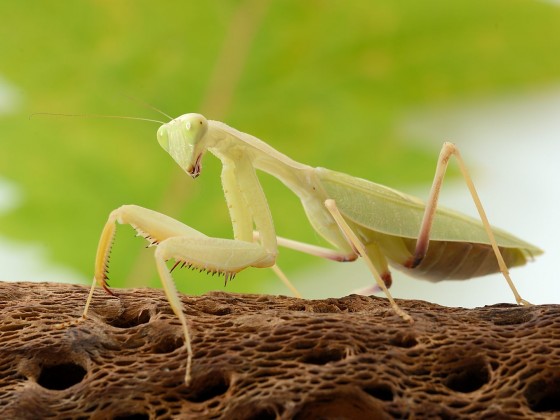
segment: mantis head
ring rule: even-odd
[[[159,143],[171,156],[179,165],[184,170],[192,177],[195,178],[201,173],[201,160],[207,148],[206,136],[208,129],[208,122],[204,116],[194,113],[185,114],[163,125],[158,129],[157,138]]]

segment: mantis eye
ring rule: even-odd
[[[157,134],[157,138],[160,145],[164,150],[169,151],[169,145],[167,129],[163,126],[161,126],[158,130]]]

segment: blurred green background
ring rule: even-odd
[[[0,236],[46,245],[52,262],[64,264],[91,278],[98,237],[110,211],[123,204],[133,203],[164,212],[212,236],[231,237],[231,229],[219,182],[220,163],[208,154],[202,176],[193,182],[159,147],[155,135],[157,125],[144,122],[88,118],[28,117],[34,112],[95,113],[164,119],[140,102],[149,103],[174,116],[196,111],[259,137],[296,160],[315,166],[324,166],[406,190],[431,181],[438,151],[422,138],[401,138],[399,123],[408,110],[535,89],[560,80],[560,8],[549,3],[515,0],[427,1],[417,2],[387,0],[371,1],[160,1],[134,0],[78,1],[0,1],[0,77],[17,88],[22,102],[11,112],[0,115],[0,176],[13,182],[23,190],[24,200],[17,209],[0,217]],[[159,286],[152,254],[129,226],[118,229],[110,270],[111,286]],[[262,176],[279,235],[314,243],[322,243],[308,225],[297,199],[276,180]],[[229,291],[260,292],[277,280],[269,270],[248,269],[227,286]],[[224,287],[221,280],[184,270],[174,273],[180,289],[193,294]],[[315,259],[282,249],[279,263],[289,275]]]

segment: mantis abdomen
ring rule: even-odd
[[[394,260],[387,256],[391,264],[406,271],[410,271],[413,276],[431,281],[452,280],[463,280],[495,273],[500,271],[494,252],[489,244],[449,241],[430,241],[428,252],[419,265],[413,268],[408,268],[403,265],[414,253],[417,240],[408,238],[391,237],[391,241],[402,241],[401,249],[405,248],[408,253],[405,259]],[[501,253],[508,268],[523,265],[532,257],[529,251],[518,248],[499,247]]]

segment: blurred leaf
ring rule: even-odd
[[[513,0],[454,2],[435,0],[419,2],[385,1],[214,1],[202,2],[129,0],[63,1],[0,2],[0,54],[0,74],[22,92],[24,104],[15,114],[1,116],[0,175],[17,183],[25,193],[23,205],[0,219],[0,234],[49,245],[53,258],[91,275],[98,236],[109,212],[122,204],[133,203],[167,212],[208,234],[228,237],[232,234],[219,182],[219,164],[214,158],[206,158],[203,176],[194,183],[172,162],[155,141],[156,125],[140,122],[95,119],[27,117],[34,112],[98,113],[163,118],[122,95],[133,95],[175,116],[207,107],[203,112],[259,137],[295,159],[316,166],[324,166],[398,187],[431,180],[437,151],[425,149],[421,139],[402,139],[397,129],[404,112],[413,108],[544,86],[560,79],[559,9],[551,4]],[[119,229],[111,269],[113,285],[120,286],[131,275],[143,283],[158,284],[151,253],[127,226]],[[262,177],[279,234],[310,242],[318,241],[296,199],[277,180]],[[177,273],[182,289],[191,292],[221,287],[221,283],[188,273]],[[257,290],[269,273],[265,270],[249,270],[235,280],[232,289]],[[281,253],[280,264],[287,269],[313,260],[289,251]],[[216,81],[231,85],[231,98],[225,93],[206,103]],[[231,72],[240,68],[239,81]]]

